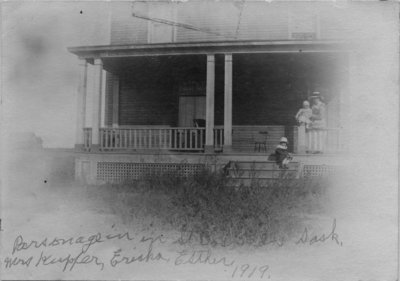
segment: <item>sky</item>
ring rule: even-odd
[[[67,47],[87,45],[108,45],[109,33],[109,2],[2,2],[1,18],[2,22],[2,93],[3,135],[12,136],[16,132],[33,132],[43,139],[45,147],[73,147],[75,135],[76,113],[76,97],[78,88],[79,72],[78,60],[76,56],[68,52]]]

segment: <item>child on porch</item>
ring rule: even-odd
[[[310,126],[311,122],[310,118],[311,118],[313,113],[312,110],[308,101],[304,101],[303,104],[303,108],[301,108],[298,112],[295,117],[299,124],[301,125],[305,124],[307,130]]]
[[[276,162],[279,166],[279,168],[286,169],[288,169],[288,165],[290,161],[291,161],[293,157],[292,156],[288,151],[288,146],[287,148],[288,141],[286,137],[282,137],[280,140],[280,144],[277,146],[275,150]]]

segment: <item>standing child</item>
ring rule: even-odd
[[[287,147],[288,141],[286,137],[282,137],[280,140],[280,144],[276,147],[275,152],[276,157],[276,161],[279,166],[279,168],[286,169],[288,169],[288,165],[290,161],[291,161],[293,157],[292,156],[288,151],[288,145]]]
[[[303,104],[303,108],[301,108],[298,112],[295,117],[298,122],[300,125],[305,124],[305,125],[307,129],[310,127],[312,114],[313,114],[312,110],[308,101],[304,101]]]

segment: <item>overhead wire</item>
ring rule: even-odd
[[[175,21],[164,19],[153,17],[137,13],[133,11],[132,12],[132,16],[138,18],[162,24],[179,27],[182,28],[196,31],[214,35],[220,36],[231,39],[236,39],[236,37],[224,34],[214,31],[211,30],[207,28],[201,28],[188,24],[182,23]],[[134,8],[132,5],[132,11]]]

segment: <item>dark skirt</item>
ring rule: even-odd
[[[289,157],[290,157],[290,155],[288,151],[283,149],[279,149],[279,148],[275,150],[276,163],[281,164],[282,164],[283,160]]]

